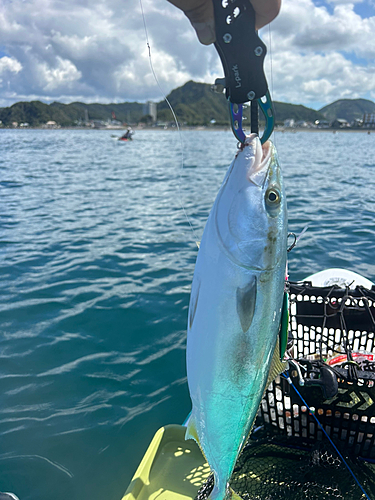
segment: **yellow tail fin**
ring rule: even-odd
[[[243,500],[242,497],[240,497],[237,493],[236,494],[232,488],[229,488],[229,493],[228,500]]]
[[[215,495],[215,488],[213,491],[209,496],[209,500],[219,500],[220,497],[220,500],[244,500],[236,493],[235,493],[233,489],[229,487],[226,492],[225,498],[222,497],[222,492],[218,491],[217,490]]]

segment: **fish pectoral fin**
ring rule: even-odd
[[[196,279],[193,284],[194,288],[192,289],[191,294],[189,306],[189,329],[191,329],[193,324],[194,319],[197,308],[199,296],[200,286],[200,280]]]
[[[253,275],[249,283],[249,284],[242,288],[237,288],[236,297],[237,312],[243,332],[246,333],[250,327],[253,319],[255,308],[256,303],[257,285],[257,279]]]

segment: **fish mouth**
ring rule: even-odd
[[[272,145],[269,140],[262,145],[259,138],[256,134],[252,134],[246,138],[245,147],[249,147],[251,152],[249,157],[250,163],[247,173],[247,177],[249,181],[259,187],[263,187],[265,183],[267,176],[270,164]]]

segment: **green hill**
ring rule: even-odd
[[[277,123],[282,123],[288,119],[293,119],[297,122],[298,121],[304,121],[313,123],[317,120],[321,120],[325,118],[321,113],[313,109],[306,107],[302,105],[297,105],[280,102],[275,101],[274,104],[274,110],[275,118]]]
[[[0,108],[0,119],[5,127],[11,126],[12,122],[27,123],[32,126],[40,126],[49,121],[53,121],[62,126],[73,126],[85,121],[86,116],[91,120],[106,121],[111,119],[113,111],[119,121],[129,123],[138,123],[143,117],[143,104],[135,102],[128,102],[116,104],[102,104],[98,103],[88,104],[77,102],[66,104],[54,102],[50,105],[37,101],[19,102],[7,108]],[[175,89],[168,95],[168,99],[172,106],[180,123],[191,126],[215,124],[229,126],[228,104],[224,95],[211,92],[211,85],[189,81],[184,85]],[[362,118],[364,113],[375,113],[375,102],[363,99],[341,99],[317,111],[301,105],[297,105],[280,102],[273,102],[276,124],[283,124],[286,119],[293,119],[297,121],[315,122],[317,120],[325,120],[332,121],[338,118],[344,118],[350,122],[357,118]],[[158,120],[162,122],[173,122],[173,116],[165,100],[157,104]],[[260,123],[264,122],[263,116],[260,111]],[[246,110],[245,116],[249,114]]]
[[[223,93],[219,94],[211,92],[211,85],[189,81],[184,85],[172,91],[167,97],[173,108],[179,121],[188,125],[207,125],[211,120],[215,120],[217,125],[229,125],[228,103]],[[319,112],[301,105],[296,105],[279,102],[274,102],[274,110],[276,122],[281,124],[287,119],[293,119],[297,121],[307,121],[312,122],[325,118]],[[158,104],[158,119],[166,121],[173,121],[172,114],[166,102],[164,101]],[[262,113],[260,111],[260,123],[264,122]]]
[[[365,113],[375,113],[375,103],[372,101],[364,99],[341,99],[320,109],[319,112],[323,114],[326,120],[332,121],[338,118],[344,119],[350,122],[354,121],[356,119],[362,119]]]
[[[117,104],[88,104],[77,102],[69,104],[63,104],[58,102],[54,102],[49,105],[38,101],[32,101],[30,102],[18,102],[9,107],[0,109],[0,119],[5,126],[10,126],[12,122],[23,123],[28,123],[32,126],[40,126],[51,120],[62,126],[71,126],[80,121],[85,121],[86,109],[90,120],[111,120],[113,111],[118,120],[124,122],[138,122],[143,114],[143,105],[139,103],[133,102]]]
[[[211,85],[189,81],[184,85],[172,91],[167,97],[180,123],[191,125],[207,125],[211,120],[215,120],[218,125],[229,125],[228,104],[224,94],[218,94],[211,91]],[[162,121],[173,121],[173,116],[166,102],[164,101],[158,103],[158,119]]]

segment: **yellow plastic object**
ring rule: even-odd
[[[185,427],[180,425],[167,425],[157,431],[136,472],[122,500],[193,500],[199,489],[210,474],[210,469],[196,443],[192,440],[185,441]]]

